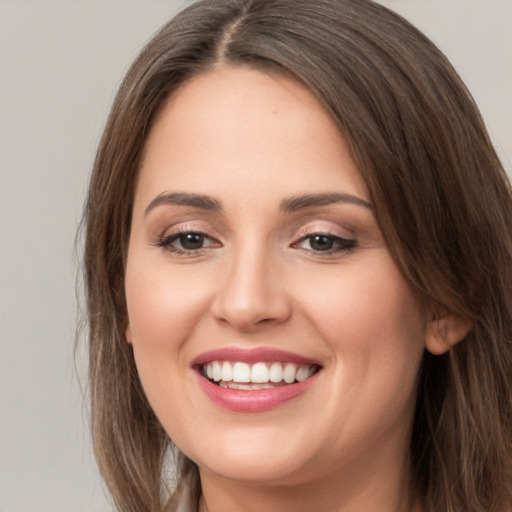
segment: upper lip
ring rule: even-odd
[[[208,351],[199,355],[191,362],[191,366],[199,366],[214,361],[226,361],[251,363],[262,362],[288,362],[300,364],[321,366],[318,361],[295,353],[269,347],[244,348],[235,346],[229,346]]]

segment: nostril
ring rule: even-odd
[[[212,308],[212,313],[220,325],[229,325],[241,331],[251,331],[260,327],[270,325],[274,323],[278,324],[287,320],[291,314],[291,309],[287,296],[276,290],[264,290],[266,293],[261,290],[254,290],[252,294],[248,292],[244,293],[238,288],[233,287],[230,293],[218,296]]]

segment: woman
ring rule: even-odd
[[[367,0],[212,0],[195,3],[162,28],[132,65],[118,93],[95,161],[85,213],[86,239],[85,259],[90,333],[90,376],[94,446],[99,465],[119,510],[144,511],[330,510],[335,511],[508,511],[512,508],[511,261],[512,205],[510,187],[472,99],[444,56],[406,20]],[[170,453],[177,454],[178,482],[173,492],[169,474]]]

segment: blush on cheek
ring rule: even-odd
[[[181,344],[194,328],[203,310],[201,304],[208,300],[205,296],[206,289],[204,285],[176,278],[172,272],[168,277],[162,277],[157,274],[154,279],[151,279],[151,266],[147,266],[141,274],[131,276],[127,274],[126,285],[127,303],[130,326],[134,343],[156,347],[160,346],[162,350],[168,350]]]
[[[316,325],[321,326],[323,339],[336,340],[336,355],[342,360],[350,360],[353,365],[361,364],[361,369],[369,365],[388,364],[392,367],[403,368],[407,375],[411,364],[420,359],[424,349],[425,331],[424,314],[419,302],[394,264],[390,256],[383,252],[377,252],[378,258],[369,261],[362,272],[355,273],[349,271],[333,283],[323,282],[321,302],[314,297],[308,298],[306,310],[316,319]],[[409,358],[415,359],[409,364]],[[402,366],[398,362],[403,362]]]

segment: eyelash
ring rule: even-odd
[[[219,247],[220,243],[213,239],[206,233],[199,230],[195,230],[185,228],[164,237],[156,245],[178,256],[191,255],[197,255],[202,253],[210,247]],[[327,256],[344,252],[350,252],[356,248],[356,240],[345,238],[325,232],[316,231],[301,234],[299,239],[290,246],[320,255]],[[174,247],[172,245],[186,235],[198,236],[205,240],[210,240],[211,244],[205,247],[203,246],[196,249],[186,249]],[[311,242],[315,237],[323,237],[336,247],[325,250],[317,250],[310,248],[299,247],[302,243],[308,240]]]
[[[203,240],[207,239],[212,241],[212,245],[219,244],[207,234],[199,230],[183,228],[178,231],[166,236],[156,244],[159,246],[170,252],[179,256],[184,255],[195,255],[200,254],[210,246],[193,249],[182,249],[174,247],[171,245],[186,235],[193,235],[203,237]]]
[[[300,248],[299,245],[308,240],[311,242],[315,237],[323,237],[329,240],[335,247],[324,250],[317,250],[310,248],[302,248],[303,250],[322,256],[328,256],[345,252],[347,253],[352,251],[356,248],[357,244],[354,239],[349,239],[326,232],[318,231],[302,233],[300,239],[292,244],[292,247]]]

